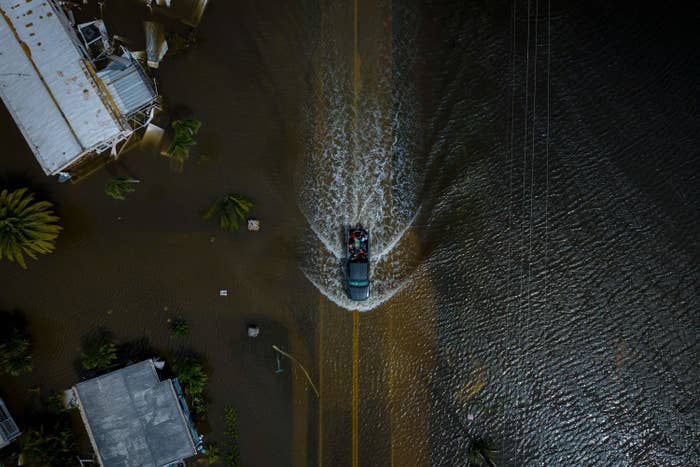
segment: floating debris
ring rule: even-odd
[[[247,336],[253,338],[258,337],[259,333],[259,329],[257,325],[253,323],[249,323],[247,327]]]
[[[168,51],[168,44],[166,40],[165,28],[164,28],[163,24],[151,21],[144,22],[144,26],[146,41],[146,49],[147,65],[152,68],[157,69],[160,62]]]
[[[249,232],[250,231],[259,231],[260,227],[260,221],[257,219],[248,219],[247,224]]]

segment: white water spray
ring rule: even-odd
[[[413,256],[402,239],[419,212],[417,187],[421,181],[409,155],[413,149],[413,123],[411,93],[398,89],[397,68],[393,65],[391,49],[379,50],[375,63],[363,62],[363,69],[376,78],[355,97],[352,83],[353,71],[348,67],[346,57],[339,56],[333,37],[322,37],[323,47],[319,52],[314,104],[309,110],[308,135],[298,202],[314,238],[308,238],[301,268],[306,277],[330,300],[345,309],[368,311],[390,299],[406,285],[411,272],[406,259]],[[343,237],[344,227],[360,223],[371,229],[371,253],[370,264],[372,287],[370,299],[365,302],[355,302],[347,299],[342,267],[345,241]],[[321,34],[333,36],[333,31],[325,31]]]

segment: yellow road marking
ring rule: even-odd
[[[321,297],[319,304],[319,332],[318,355],[319,390],[320,393],[318,399],[318,452],[317,454],[319,467],[321,467],[323,463],[323,420],[322,411],[323,403],[322,405],[323,385],[323,298]]]
[[[353,311],[353,336],[352,361],[353,365],[352,384],[352,467],[359,467],[359,358],[359,311]],[[358,0],[354,0],[354,78],[353,82],[354,98],[354,128],[357,137],[358,104],[360,85],[360,58],[358,44]]]
[[[353,311],[353,338],[352,361],[353,365],[352,386],[352,463],[353,467],[357,467],[359,464],[359,379],[359,311]]]

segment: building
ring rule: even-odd
[[[126,48],[110,44],[102,20],[79,25],[76,30],[70,23],[67,16],[54,0],[0,0],[0,96],[42,168],[47,175],[58,175],[61,180],[66,180],[103,160],[117,156],[119,149],[138,130],[148,124],[158,106],[158,97],[152,82],[139,63]]]
[[[1,449],[8,445],[21,434],[16,424],[10,415],[2,399],[0,399],[0,449]]]
[[[149,359],[80,383],[71,389],[72,403],[78,407],[99,464],[106,467],[119,466],[161,467],[181,463],[187,458],[196,455],[201,448],[201,438],[194,429],[184,397],[176,379],[160,381],[154,361]]]

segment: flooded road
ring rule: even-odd
[[[27,178],[55,202],[65,225],[55,253],[30,264],[28,272],[0,261],[0,308],[23,310],[35,340],[35,372],[23,378],[0,378],[0,391],[15,412],[21,413],[31,385],[58,390],[74,384],[81,337],[103,327],[121,343],[141,340],[167,357],[189,349],[203,355],[211,372],[208,440],[221,440],[223,407],[231,402],[238,410],[242,465],[465,465],[471,438],[490,436],[499,448],[498,465],[691,465],[700,463],[697,447],[698,405],[698,206],[700,199],[697,118],[697,9],[684,12],[536,2],[463,3],[342,0],[313,2],[212,2],[201,22],[197,45],[181,57],[167,56],[156,73],[167,111],[175,118],[191,115],[203,121],[198,152],[181,174],[170,171],[167,160],[148,151],[134,151],[79,185],[61,185],[44,177],[6,111],[0,112],[0,129],[4,141],[3,172],[14,180]],[[342,225],[360,221],[372,228],[374,287],[371,300],[358,306],[344,298],[341,273]],[[199,217],[211,201],[231,190],[254,198],[263,230],[225,235]],[[132,17],[149,13],[129,3],[107,3],[104,14],[111,32],[140,40],[141,24]],[[115,174],[129,174],[143,180],[127,202],[114,201],[102,194],[104,183]],[[307,369],[320,391],[317,399],[299,368],[285,359],[277,370],[273,344],[291,352]],[[190,323],[190,336],[181,342],[168,337],[167,318],[182,316]],[[259,322],[262,336],[255,341],[245,338],[245,323]]]

